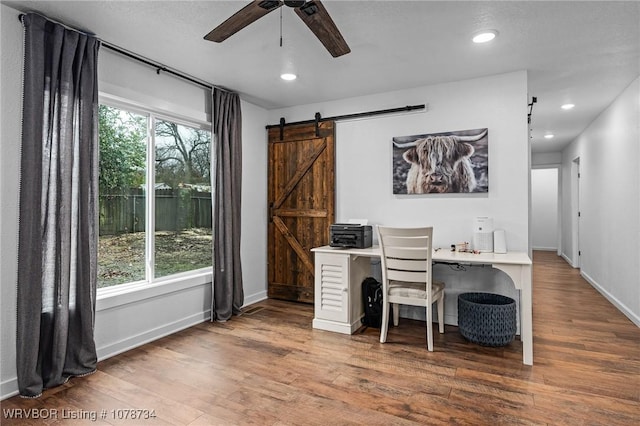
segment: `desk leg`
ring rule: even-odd
[[[533,365],[533,348],[532,315],[532,276],[531,266],[522,266],[521,270],[522,276],[521,275],[522,285],[520,289],[521,294],[520,299],[521,319],[521,338],[523,346],[523,363],[526,365]]]
[[[520,336],[523,346],[523,364],[528,365],[533,365],[533,361],[532,300],[532,269],[531,265],[502,264],[492,264],[494,268],[499,269],[506,273],[512,280],[516,289],[520,290]]]

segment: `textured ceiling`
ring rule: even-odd
[[[640,2],[577,1],[323,1],[353,52],[333,59],[291,9],[282,7],[283,48],[279,46],[280,12],[272,12],[219,45],[202,39],[205,34],[249,2],[241,1],[2,1],[7,5],[23,11],[33,10],[71,26],[94,33],[101,39],[212,83],[238,91],[246,100],[269,109],[312,103],[522,70],[528,70],[530,96],[537,96],[531,124],[533,152],[558,151],[574,138],[640,74]],[[482,28],[499,30],[498,38],[487,45],[474,45],[469,38]],[[299,79],[293,82],[282,82],[278,76],[284,70],[297,72]],[[572,111],[562,111],[559,106],[567,101],[577,105]],[[557,136],[550,141],[543,138],[547,132]]]

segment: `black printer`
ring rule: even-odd
[[[372,246],[372,226],[346,223],[337,223],[330,226],[330,247],[356,248],[367,248]]]

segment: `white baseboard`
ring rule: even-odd
[[[19,391],[18,388],[17,377],[15,377],[4,381],[0,383],[0,400],[4,400],[13,396],[18,395]]]
[[[557,247],[538,247],[534,246],[533,248],[532,246],[532,250],[541,251],[550,251],[557,252]]]
[[[252,295],[246,296],[245,295],[244,303],[242,307],[246,307],[248,306],[267,299],[268,298],[266,289],[263,291],[259,292]]]
[[[607,291],[602,287],[593,279],[587,274],[582,271],[581,270],[580,274],[585,280],[601,294],[637,326],[640,327],[640,317],[634,313],[623,303],[614,296]]]
[[[128,337],[117,342],[111,343],[105,346],[97,348],[98,361],[102,361],[111,357],[151,342],[175,333],[203,322],[209,320],[211,314],[209,309],[208,311],[199,312],[182,319],[146,331],[137,335]]]
[[[564,253],[562,253],[561,256],[571,267],[576,268],[578,267],[573,263],[572,259],[571,259]]]
[[[210,309],[190,316],[161,326],[137,335],[128,337],[122,340],[97,349],[99,362],[103,360],[127,351],[167,336],[211,319],[211,314]],[[258,302],[267,299],[267,294],[266,290],[245,297],[244,307]]]

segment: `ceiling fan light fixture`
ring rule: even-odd
[[[300,7],[306,4],[306,0],[284,0],[284,4],[289,7],[294,8]]]
[[[481,44],[479,43],[485,43],[491,41],[496,38],[498,34],[498,30],[486,30],[476,34],[471,40],[475,43]]]
[[[574,108],[575,106],[575,105],[571,103],[566,103],[568,104],[563,104],[561,107],[561,109],[566,110],[570,110]]]
[[[266,10],[272,10],[280,6],[281,5],[280,1],[276,0],[262,0],[258,5],[262,8]]]
[[[296,79],[297,79],[297,75],[292,73],[284,73],[280,75],[280,77],[281,79],[287,81],[292,81]]]
[[[318,12],[318,7],[312,2],[310,2],[305,5],[301,7],[300,6],[300,10],[306,14],[307,16],[311,16]]]

